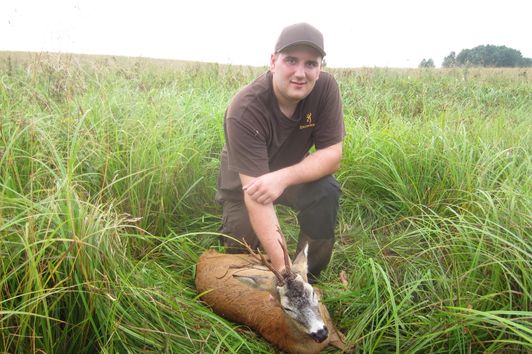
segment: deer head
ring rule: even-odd
[[[285,263],[285,268],[282,272],[278,272],[264,257],[261,253],[257,254],[246,245],[251,255],[260,260],[262,264],[272,271],[276,278],[274,278],[257,275],[240,275],[234,274],[233,276],[242,282],[257,289],[269,292],[276,303],[280,306],[287,317],[300,331],[307,334],[315,341],[320,343],[327,339],[329,334],[328,328],[325,324],[320,311],[319,297],[312,286],[308,283],[307,276],[307,260],[308,246],[307,244],[298,255],[291,266],[286,246],[283,242],[279,241],[284,253]]]

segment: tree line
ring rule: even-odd
[[[453,51],[443,59],[442,67],[446,68],[470,66],[479,67],[532,67],[532,58],[523,57],[520,51],[505,46],[485,45],[481,45],[470,49],[463,49],[458,55]],[[435,67],[433,59],[423,59],[418,66],[421,68],[428,68]]]

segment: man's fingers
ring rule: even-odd
[[[260,192],[260,189],[256,186],[251,184],[244,187],[243,188],[244,193],[251,197],[252,200],[257,201],[258,198],[264,194]]]
[[[255,192],[256,188],[253,188],[253,184],[249,184],[243,187],[243,191],[249,195],[251,195]]]
[[[276,197],[275,196],[273,191],[268,189],[266,184],[265,186],[260,179],[256,179],[242,187],[242,190],[254,201],[261,204],[267,204],[273,202]]]
[[[249,191],[253,192],[254,191],[253,187],[256,187],[256,183],[254,183],[258,180],[253,180],[253,181],[249,183],[244,186],[243,185],[243,190],[245,191]]]
[[[261,195],[266,192],[264,191],[261,192],[261,187],[259,183],[256,183],[256,180],[252,182],[243,187],[243,191],[249,195],[250,196],[254,196],[256,197]]]
[[[267,204],[272,200],[271,196],[266,192],[268,191],[260,190],[257,186],[253,186],[248,188],[244,190],[244,194],[245,193],[254,201],[261,204]]]
[[[256,202],[260,204],[263,204],[264,205],[269,203],[269,197],[266,195],[262,195],[262,196],[256,199]]]

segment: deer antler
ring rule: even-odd
[[[244,240],[243,245],[247,250],[255,259],[259,261],[270,270],[274,274],[277,279],[278,286],[284,286],[285,282],[285,277],[292,279],[296,276],[291,269],[291,264],[288,251],[286,244],[286,239],[279,226],[277,224],[277,231],[281,237],[278,241],[281,247],[283,252],[285,265],[285,269],[282,274],[271,265],[265,258],[258,249],[258,254],[252,250],[250,246]]]
[[[259,249],[258,254],[254,252],[248,244],[244,240],[244,246],[250,254],[251,255],[265,266],[274,274],[277,279],[277,282],[278,286],[284,286],[284,279],[280,272],[278,271],[268,262],[260,251]]]
[[[286,239],[279,226],[277,226],[277,231],[281,236],[281,240],[279,240],[279,243],[283,251],[286,273],[290,274],[292,273],[291,268],[291,264],[286,244]]]

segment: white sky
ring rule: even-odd
[[[486,44],[503,45],[519,50],[526,57],[532,57],[532,0],[479,1],[457,0],[402,0],[345,1],[325,0],[316,1],[276,0],[262,1],[228,0],[224,1],[206,0],[171,1],[157,0],[0,0],[0,50],[21,51],[49,51],[136,56],[254,65],[267,65],[276,40],[283,27],[298,22],[309,22],[324,33],[327,64],[332,67],[384,66],[389,67],[416,67],[423,58],[432,58],[437,66],[441,65],[443,58],[451,52]]]

